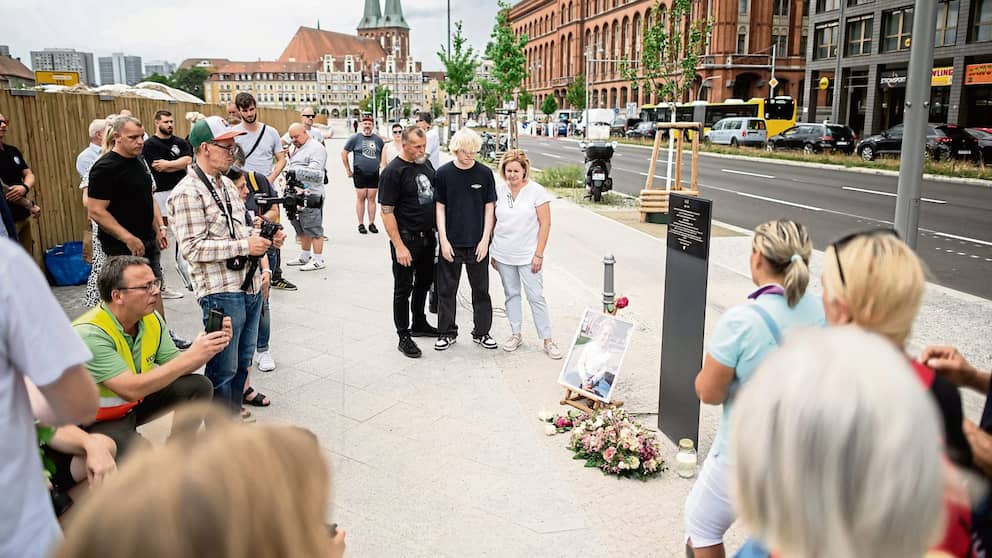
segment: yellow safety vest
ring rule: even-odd
[[[154,313],[144,316],[141,322],[144,332],[141,344],[141,355],[140,370],[134,362],[131,350],[113,318],[101,305],[91,309],[75,320],[72,325],[88,324],[100,328],[111,338],[120,357],[127,363],[132,374],[138,374],[146,372],[155,366],[155,358],[159,348],[161,336],[161,324]],[[100,397],[100,407],[96,416],[97,421],[115,420],[126,416],[129,411],[142,401],[129,401],[121,397],[102,383],[98,385]]]

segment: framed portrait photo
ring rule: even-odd
[[[626,320],[590,309],[586,309],[581,319],[557,382],[593,400],[609,403],[612,397],[618,375],[634,329],[634,324]]]

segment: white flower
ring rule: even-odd
[[[553,417],[553,413],[549,411],[543,409],[538,412],[537,416],[540,421],[546,422],[550,421]]]
[[[654,471],[657,467],[657,462],[653,459],[650,460],[644,463],[644,466],[647,471]]]
[[[554,436],[557,432],[557,428],[552,424],[547,424],[544,428],[544,433],[549,436]]]

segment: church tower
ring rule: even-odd
[[[380,12],[379,0],[365,0],[364,15],[357,29],[359,36],[376,40],[381,45],[387,56],[396,55],[397,66],[403,68],[410,54],[409,35],[410,28],[403,15],[401,4],[401,0],[386,0],[384,13]]]

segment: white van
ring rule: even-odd
[[[740,145],[762,147],[767,143],[767,128],[764,119],[752,117],[729,117],[717,121],[703,139],[714,144],[736,146]]]
[[[603,125],[608,129],[616,117],[613,109],[588,109],[582,112],[576,125],[576,129],[578,133],[582,132],[590,121],[592,125]],[[607,136],[610,134],[607,131]]]

